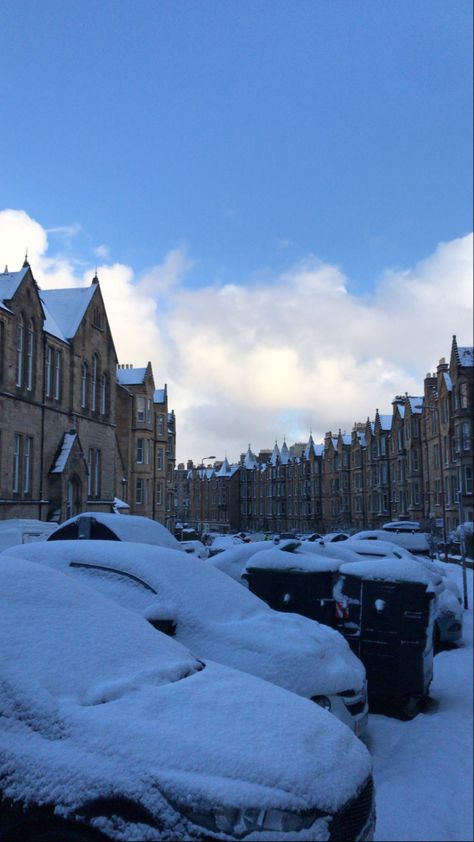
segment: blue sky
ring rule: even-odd
[[[2,95],[0,207],[22,208],[49,229],[78,226],[74,238],[52,233],[49,240],[66,253],[92,261],[94,246],[106,244],[113,259],[133,265],[139,272],[156,263],[168,250],[184,244],[195,262],[186,283],[200,285],[214,280],[241,283],[284,269],[310,253],[347,271],[353,290],[373,289],[377,276],[389,266],[408,267],[431,252],[438,243],[467,233],[472,227],[471,126],[471,3],[464,0],[309,0],[259,2],[115,0],[41,0],[3,0],[0,9]]]
[[[142,366],[151,360],[157,386],[168,383],[169,402],[178,418],[178,458],[200,460],[204,452],[235,459],[251,442],[253,449],[308,439],[310,429],[318,442],[327,431],[347,430],[379,411],[390,412],[394,395],[422,393],[424,375],[449,353],[453,333],[461,344],[472,344],[472,13],[470,0],[193,0],[40,0],[1,0],[0,266],[20,267],[27,246],[34,274],[42,288],[89,284],[96,264],[120,362]]]

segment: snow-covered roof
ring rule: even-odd
[[[458,347],[458,353],[460,365],[464,367],[470,367],[474,366],[474,348],[471,346],[464,346],[462,347]]]
[[[227,459],[227,457],[225,457],[223,462],[221,466],[217,472],[216,471],[216,476],[222,478],[222,477],[226,477],[230,474],[231,470],[231,467]]]
[[[258,467],[258,462],[256,457],[251,450],[250,444],[249,444],[247,453],[244,459],[244,467],[247,469],[252,469]]]
[[[275,443],[271,456],[270,462],[272,466],[275,466],[279,460],[280,455],[280,451],[277,442],[275,442]]]
[[[61,473],[63,472],[71,452],[72,447],[77,439],[77,433],[65,433],[63,439],[60,451],[50,472],[51,473]]]
[[[6,301],[11,299],[14,295],[23,279],[28,271],[29,265],[16,272],[4,272],[0,273],[0,301],[4,300]]]
[[[156,389],[154,393],[153,400],[154,403],[162,403],[165,401],[166,397],[166,388],[161,388],[163,389]]]
[[[382,430],[387,431],[391,430],[393,417],[391,414],[384,414],[378,416]]]
[[[133,367],[129,368],[117,368],[116,373],[116,380],[121,385],[139,385],[144,383],[147,370],[147,368],[136,368]]]
[[[280,463],[283,465],[287,465],[291,459],[289,450],[287,446],[286,441],[284,441],[280,452]]]
[[[308,460],[312,451],[315,456],[321,456],[324,450],[324,445],[316,445],[313,438],[311,433],[304,452],[304,458]]]
[[[452,382],[450,374],[448,372],[444,372],[443,375],[446,386],[448,390],[448,391],[452,391]]]
[[[363,579],[396,582],[412,582],[426,585],[429,592],[434,590],[433,577],[425,567],[416,561],[405,557],[400,559],[396,558],[377,558],[343,564],[340,568],[341,574],[352,575]]]
[[[410,406],[411,412],[413,414],[421,414],[423,407],[423,396],[408,396],[407,399]]]
[[[53,328],[50,332],[54,332],[54,326],[59,329],[63,337],[70,339],[74,337],[89,305],[98,287],[96,283],[92,283],[91,286],[49,290],[42,290],[40,296],[54,322]]]
[[[49,334],[67,343],[67,338],[63,333],[60,327],[44,301],[41,296],[43,309],[45,316],[45,320],[43,326],[43,330]]]

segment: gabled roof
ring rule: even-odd
[[[60,448],[50,472],[52,474],[59,474],[63,473],[65,469],[72,450],[76,444],[79,449],[87,471],[89,471],[82,452],[77,433],[71,432],[64,434]]]
[[[164,403],[166,399],[167,395],[167,391],[166,386],[162,389],[156,389],[154,393],[153,400],[154,403]]]
[[[221,478],[229,478],[233,476],[239,468],[239,465],[234,464],[230,465],[226,456],[220,468],[216,473],[216,477]]]
[[[146,366],[145,368],[117,368],[116,373],[116,380],[121,385],[140,385],[144,383],[147,370]]]
[[[247,453],[244,459],[244,467],[247,469],[252,469],[257,467],[258,465],[257,459],[251,450],[250,444],[249,444]]]
[[[42,290],[40,296],[54,322],[55,327],[59,329],[62,335],[60,338],[71,339],[75,336],[87,309],[98,287],[97,283],[92,283],[90,286],[64,289]]]
[[[275,442],[271,457],[270,462],[272,466],[275,466],[280,457],[280,451],[277,442]]]
[[[25,265],[22,269],[16,272],[10,272],[6,271],[0,274],[0,301],[9,301],[14,295],[30,267]]]
[[[291,459],[290,455],[289,450],[286,444],[286,441],[283,442],[282,448],[280,452],[280,463],[283,465],[287,465]]]
[[[409,403],[411,412],[413,414],[420,414],[423,409],[423,396],[407,396],[407,402]]]
[[[381,429],[385,431],[387,431],[391,430],[393,417],[394,416],[386,414],[380,415],[379,413],[378,417],[380,422]]]

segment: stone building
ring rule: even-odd
[[[89,286],[40,291],[26,259],[21,271],[0,273],[0,519],[22,517],[61,521],[81,511],[113,511],[125,501],[133,512],[145,514],[165,523],[174,517],[174,480],[175,418],[168,410],[166,388],[155,391],[150,363],[144,370],[117,366],[117,357],[97,275]]]
[[[0,413],[0,518],[22,517],[61,520],[85,509],[110,511],[114,501],[116,486],[115,434],[115,372],[117,359],[97,276],[89,287],[40,291],[26,259],[21,271],[0,273],[0,351],[1,382]]]
[[[255,456],[250,447],[241,456],[237,472],[239,481],[234,490],[238,494],[239,520],[238,529],[246,531],[295,532],[366,529],[379,528],[388,520],[412,520],[420,522],[425,530],[443,528],[447,535],[460,521],[473,519],[473,470],[472,425],[474,382],[473,348],[459,347],[454,336],[449,364],[442,358],[435,374],[429,374],[425,380],[423,396],[401,395],[393,400],[391,414],[383,414],[376,410],[374,420],[355,424],[351,434],[327,432],[323,445],[316,445],[311,435],[307,446],[302,443],[262,450]],[[193,475],[189,494],[196,523],[212,520],[219,527],[214,508],[212,479],[214,469],[210,468]]]

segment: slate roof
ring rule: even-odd
[[[75,336],[87,309],[98,287],[94,282],[91,286],[49,290],[41,290],[40,297],[52,319],[49,326],[45,322],[45,330],[51,332],[59,330],[62,335],[58,338],[71,339]]]
[[[138,385],[144,383],[147,367],[143,368],[117,368],[116,373],[116,380],[121,385]]]

